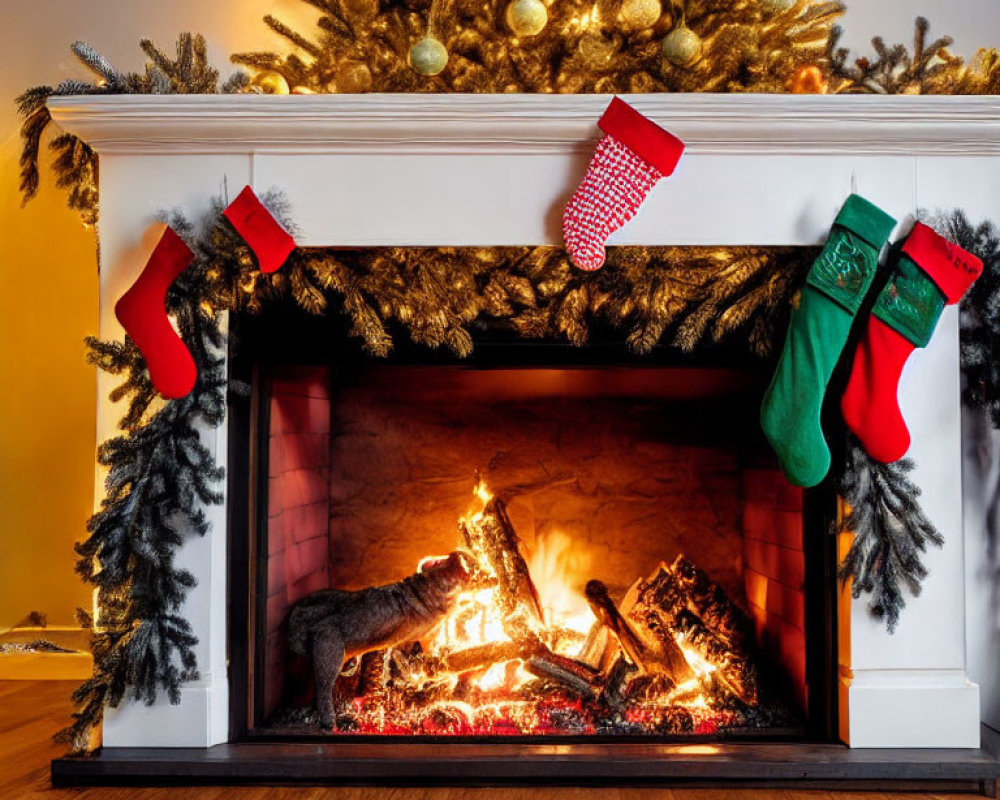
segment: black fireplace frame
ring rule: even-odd
[[[265,376],[272,367],[329,364],[334,352],[339,365],[370,360],[339,315],[307,315],[292,304],[274,303],[258,314],[232,315],[230,322],[230,383],[228,429],[229,665],[231,742],[276,742],[296,740],[262,729],[263,684],[264,646],[254,638],[263,617],[266,597],[267,444],[270,387]],[[474,354],[466,360],[410,343],[405,335],[398,336],[389,363],[459,365],[465,368],[637,366],[654,368],[745,365],[745,354],[719,347],[690,356],[668,347],[658,347],[647,357],[630,354],[621,339],[609,331],[586,347],[524,339],[508,331],[484,329],[476,332]],[[837,741],[836,538],[831,533],[807,544],[805,584],[809,718],[803,729],[769,731],[736,739],[828,743]],[[826,484],[804,492],[803,524],[806,530],[829,531],[836,512],[836,493]],[[605,743],[615,747],[636,737],[578,737],[558,736],[559,744]],[[718,741],[721,737],[640,737],[655,742]],[[335,741],[365,743],[386,737],[337,734]],[[497,737],[506,742],[538,742],[538,737]],[[470,743],[488,741],[490,737],[477,736],[464,740]],[[442,742],[464,741],[461,737],[439,737]],[[436,737],[413,737],[422,742],[435,741]]]

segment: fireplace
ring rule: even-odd
[[[232,626],[230,652],[247,652],[246,673],[233,686],[240,731],[254,739],[328,736],[353,739],[391,735],[396,737],[749,738],[824,739],[834,732],[833,536],[804,536],[803,505],[810,506],[810,524],[830,530],[837,505],[827,489],[804,492],[785,481],[756,421],[771,364],[732,346],[682,357],[666,346],[639,357],[611,338],[581,348],[481,331],[470,362],[411,345],[390,360],[369,357],[338,323],[279,310],[242,318],[233,325],[239,347],[232,360],[254,387],[248,416],[234,415],[228,439],[252,473],[231,472],[230,495],[249,497],[249,528],[231,531],[231,547],[250,576],[235,576],[233,603],[247,602],[248,627]],[[397,582],[457,550],[471,558],[471,575],[452,606],[418,636],[347,658],[334,687],[334,725],[322,724],[313,673],[312,638],[298,654],[289,647],[291,610],[302,600],[331,589],[356,592]],[[347,614],[340,624],[362,625]]]
[[[932,342],[909,361],[899,390],[924,510],[945,537],[945,547],[927,553],[928,576],[893,636],[835,581],[836,559],[848,544],[825,534],[839,509],[828,493],[793,491],[780,476],[754,422],[768,366],[731,352],[698,349],[690,358],[667,346],[638,361],[613,340],[595,336],[587,347],[515,340],[506,331],[474,330],[474,356],[460,361],[397,338],[395,354],[381,362],[362,355],[339,315],[304,320],[277,306],[256,318],[229,318],[227,421],[202,436],[227,474],[224,505],[205,508],[211,534],[186,538],[175,563],[196,577],[180,611],[193,627],[199,677],[181,686],[178,703],[124,704],[105,713],[99,758],[54,762],[58,783],[133,781],[167,775],[199,781],[540,782],[795,781],[797,786],[899,781],[972,786],[996,776],[995,763],[980,747],[979,689],[967,670],[967,557],[962,523],[957,309],[947,307]],[[84,138],[101,156],[101,338],[122,338],[112,310],[153,246],[141,236],[161,208],[200,217],[211,200],[244,185],[281,188],[293,208],[301,248],[558,246],[560,209],[586,166],[606,98],[591,96],[335,96],[291,97],[81,97],[52,99],[53,120]],[[610,245],[816,247],[845,197],[855,189],[902,221],[924,208],[964,206],[973,217],[996,216],[996,100],[957,97],[683,96],[630,97],[636,108],[687,142],[685,160]],[[338,680],[335,731],[316,724],[309,668],[289,657],[279,621],[310,592],[396,582],[457,549],[469,549],[458,526],[484,509],[475,492],[479,477],[504,506],[539,599],[545,629],[533,631],[551,653],[523,650],[447,679],[483,700],[494,687],[548,704],[547,728],[536,704],[523,728],[504,714],[477,728],[474,712],[396,717],[402,731],[371,725],[372,693],[357,690],[364,673],[410,670],[424,677],[470,642],[436,647],[429,630],[385,660],[348,659]],[[783,689],[766,725],[730,724],[683,706],[658,674],[626,682],[624,724],[611,724],[587,705],[605,689],[573,671],[591,655],[554,639],[557,620],[592,615],[564,638],[589,637],[604,588],[617,609],[638,580],[650,583],[663,573],[705,576],[748,620],[750,649],[760,686]],[[100,439],[113,435],[120,412],[107,401],[113,379],[98,377]],[[385,469],[363,471],[359,436],[376,432],[397,451],[367,450]],[[628,691],[648,692],[660,719],[628,718]],[[691,702],[736,708],[729,691]],[[677,510],[677,524],[644,513],[654,506]],[[687,596],[683,610],[703,623],[711,616]],[[439,432],[447,418],[464,421],[462,436]],[[445,449],[424,454],[426,438],[449,440]],[[400,531],[416,518],[425,526],[417,536]],[[323,191],[330,184],[351,185],[350,195]],[[633,527],[608,525],[608,509]],[[587,545],[567,552],[566,539]]]

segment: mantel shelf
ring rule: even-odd
[[[48,103],[56,124],[84,139],[100,153],[159,154],[182,153],[452,153],[457,154],[548,153],[589,148],[599,133],[596,122],[609,100],[607,95],[477,95],[373,94],[294,96],[228,95],[142,95],[53,97]],[[979,156],[1000,154],[1000,96],[972,97],[938,96],[856,96],[650,94],[625,97],[640,111],[685,140],[690,153],[728,155],[930,155]]]

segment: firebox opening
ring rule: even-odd
[[[262,366],[259,371],[258,568],[250,726],[256,734],[284,736],[803,736],[809,715],[803,496],[782,477],[756,423],[767,370],[728,366],[470,367],[345,359],[335,364]],[[313,679],[313,643],[331,618],[353,639],[334,685],[332,720],[324,720]],[[470,583],[442,588],[434,583],[443,558],[459,550]],[[374,636],[369,616],[394,603],[402,639]],[[422,569],[425,595],[406,589],[371,591],[405,581]],[[306,597],[318,598],[315,614],[289,616]],[[307,641],[303,658],[289,636]]]

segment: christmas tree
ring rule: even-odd
[[[293,46],[289,55],[266,52],[236,54],[232,60],[260,71],[258,83],[267,91],[328,92],[612,93],[673,92],[785,92],[793,90],[805,71],[823,61],[836,19],[845,11],[842,3],[819,0],[637,0],[567,0],[547,5],[540,0],[385,0],[304,0],[320,10],[316,33],[311,37],[294,30],[270,15],[264,21]]]

